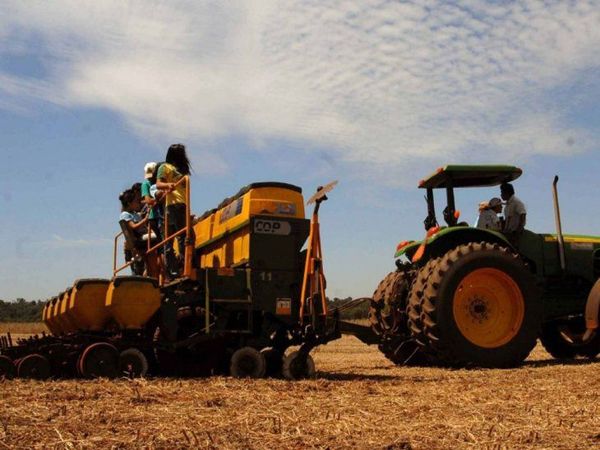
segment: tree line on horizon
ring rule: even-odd
[[[16,301],[8,301],[0,300],[0,322],[37,322],[41,321],[41,315],[45,302],[41,300],[37,300],[29,301],[19,297]],[[345,310],[339,315],[343,319],[350,320],[363,319],[368,316],[368,302],[363,302]],[[343,306],[353,300],[353,297],[339,298],[336,297],[332,299],[327,299],[330,310]]]
[[[340,318],[344,320],[352,320],[365,319],[368,317],[369,303],[367,302],[362,302],[342,311],[340,314]],[[342,307],[353,300],[353,297],[340,298],[334,297],[333,299],[327,298],[328,306],[330,311],[336,308]]]
[[[29,301],[19,297],[16,301],[8,301],[0,300],[0,322],[40,322],[43,308],[45,303],[44,301],[40,300]]]

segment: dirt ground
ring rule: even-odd
[[[151,379],[147,380],[85,381],[79,380],[40,382],[16,380],[0,382],[0,448],[78,449],[107,448],[123,449],[136,448],[161,449],[197,448],[232,449],[299,449],[304,448],[399,449],[600,449],[600,363],[578,360],[568,364],[556,364],[539,346],[522,368],[511,370],[459,370],[394,367],[373,347],[367,347],[352,337],[345,337],[313,352],[318,371],[316,379],[299,382],[279,380],[239,380],[222,377],[186,380]]]

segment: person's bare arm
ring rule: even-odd
[[[174,183],[171,183],[167,182],[163,179],[159,179],[158,181],[157,179],[156,185],[157,189],[168,192],[173,191],[174,187]]]
[[[144,196],[143,202],[150,207],[151,207],[155,206],[156,202],[156,200],[150,196]]]
[[[135,231],[141,228],[146,225],[147,225],[148,220],[148,216],[145,216],[140,222],[134,223],[133,221],[129,221],[127,222],[128,226],[131,230]]]

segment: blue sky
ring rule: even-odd
[[[118,192],[141,178],[144,162],[163,159],[169,143],[186,142],[194,163],[193,210],[198,213],[211,208],[249,182],[271,180],[300,184],[308,195],[319,185],[337,178],[340,182],[322,211],[322,229],[330,296],[369,295],[393,265],[393,250],[400,240],[421,238],[425,204],[416,182],[435,168],[448,163],[515,163],[525,170],[515,186],[528,207],[529,228],[545,233],[554,229],[550,188],[553,174],[560,174],[565,231],[600,235],[597,195],[600,151],[600,2],[367,1],[295,2],[241,2],[83,1],[25,2],[7,0],[0,18],[0,152],[3,169],[1,180],[0,299],[50,297],[80,277],[110,276],[113,237],[118,229]],[[498,194],[494,189],[460,191],[457,199],[464,218],[473,223],[478,202]]]

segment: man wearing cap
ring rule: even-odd
[[[500,188],[501,190],[501,197],[506,203],[504,209],[504,217],[505,221],[502,231],[508,237],[511,242],[516,243],[516,242],[525,229],[526,221],[526,209],[524,203],[518,198],[515,195],[514,187],[508,183],[503,183]]]
[[[501,224],[498,215],[502,210],[502,203],[500,199],[495,197],[488,202],[481,202],[479,208],[480,213],[476,225],[477,228],[486,229],[492,231],[501,231]]]

